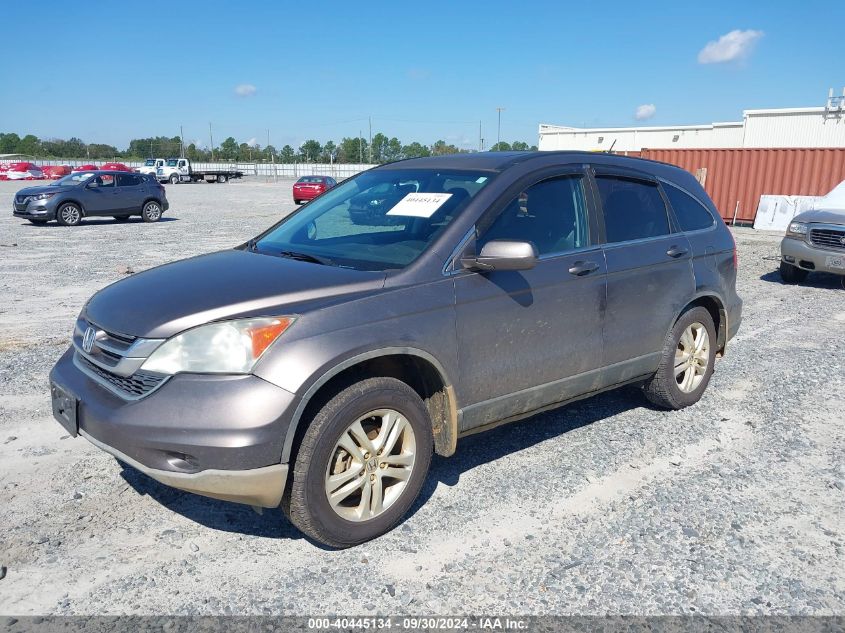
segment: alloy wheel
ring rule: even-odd
[[[158,220],[161,216],[161,209],[159,205],[155,203],[149,203],[146,207],[146,211],[148,218],[152,221]]]
[[[377,409],[355,420],[341,435],[332,451],[325,475],[325,490],[330,506],[342,518],[355,522],[370,520],[382,514],[401,496],[411,476],[416,458],[416,440],[412,426],[400,412],[392,409]]]
[[[685,393],[690,393],[696,390],[706,375],[710,360],[710,342],[709,335],[705,326],[698,322],[694,322],[685,329],[679,340],[675,355],[674,372],[676,382],[680,390]]]
[[[68,225],[73,225],[78,223],[81,218],[81,214],[79,208],[74,205],[65,205],[61,211],[61,217],[64,223]]]

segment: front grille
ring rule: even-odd
[[[161,385],[168,376],[139,371],[128,377],[119,376],[100,367],[90,362],[77,352],[74,356],[83,369],[93,378],[102,384],[111,386],[113,391],[117,391],[126,397],[134,399],[145,396]]]
[[[810,241],[813,245],[825,248],[841,250],[845,250],[845,230],[827,229],[815,228],[810,230]]]
[[[30,196],[23,196],[19,195],[15,197],[16,202],[19,204],[24,204],[28,201],[29,197]]]

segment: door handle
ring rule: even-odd
[[[597,270],[600,267],[595,262],[587,261],[576,261],[569,269],[569,273],[576,276],[583,276],[591,273]]]
[[[672,246],[666,253],[669,257],[676,258],[680,257],[688,253],[688,249],[682,247],[676,246]]]

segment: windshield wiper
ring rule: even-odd
[[[333,263],[330,259],[316,256],[310,254],[299,252],[285,250],[287,251],[280,251],[277,255],[288,258],[303,261],[324,265],[333,265]]]

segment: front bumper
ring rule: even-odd
[[[129,400],[121,397],[81,370],[73,361],[74,351],[72,347],[60,359],[50,373],[50,380],[77,399],[76,417],[80,434],[102,449],[165,484],[207,496],[266,507],[276,507],[282,499],[288,466],[280,463],[283,446],[290,419],[297,404],[296,396],[255,376],[176,374],[141,399]]]
[[[39,201],[30,201],[24,204],[13,202],[13,216],[25,219],[32,219],[51,220],[55,219],[55,205],[51,205],[49,200],[43,200]]]
[[[784,237],[781,243],[781,259],[785,262],[808,271],[826,272],[839,275],[845,275],[845,269],[831,266],[827,263],[829,257],[841,260],[845,259],[845,251],[827,250],[809,244],[802,240]]]
[[[278,464],[260,468],[240,471],[211,469],[195,473],[182,473],[150,468],[80,430],[80,434],[97,447],[163,484],[179,489],[213,498],[256,506],[271,508],[277,507],[281,502],[287,478],[288,464]]]

